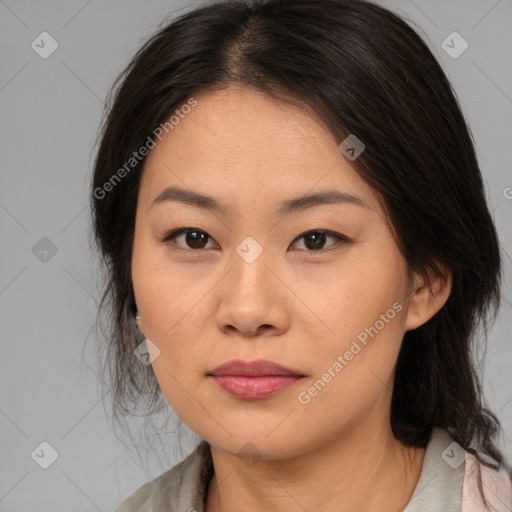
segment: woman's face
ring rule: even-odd
[[[372,189],[358,176],[329,133],[312,115],[257,92],[233,88],[196,96],[194,108],[183,110],[147,157],[138,199],[132,266],[132,277],[142,333],[151,341],[154,373],[167,400],[184,422],[198,435],[225,452],[235,454],[249,447],[261,457],[280,458],[307,452],[356,428],[369,429],[388,423],[395,362],[404,332],[416,326],[408,304],[412,284],[403,258],[399,252]],[[235,360],[250,363],[259,360],[271,361],[293,371],[294,375],[257,377],[242,376],[233,368],[227,377],[211,376],[217,366]],[[160,195],[169,187],[212,198],[188,204],[177,194]],[[339,193],[339,201],[305,200],[310,194]],[[165,239],[169,231],[187,228],[191,231]]]

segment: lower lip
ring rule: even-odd
[[[224,375],[222,376],[213,376],[214,381],[224,390],[235,397],[245,399],[262,399],[276,394],[286,389],[296,383],[302,377],[296,376],[270,375],[253,377]]]

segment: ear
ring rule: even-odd
[[[419,274],[413,273],[412,287],[407,314],[405,329],[407,331],[413,330],[427,322],[431,318],[444,306],[452,290],[452,272],[443,265],[437,264],[438,271],[428,270],[428,279]]]

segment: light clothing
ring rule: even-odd
[[[482,473],[483,487],[491,512],[512,512],[512,477],[502,467],[498,472],[480,464],[473,455],[467,453],[458,445],[452,445],[453,440],[447,432],[438,428],[434,428],[426,450],[421,473],[411,499],[403,512],[485,512],[478,488],[477,469],[479,464]],[[143,485],[120,504],[114,512],[204,512],[204,504],[208,485],[213,473],[213,469],[210,446],[203,440],[192,453],[180,463],[153,480]]]

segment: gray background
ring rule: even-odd
[[[172,465],[179,456],[173,453],[164,461],[149,456],[144,464],[114,436],[105,413],[107,397],[102,397],[94,371],[95,357],[92,325],[95,318],[99,290],[97,262],[88,243],[89,216],[87,198],[93,155],[93,148],[107,92],[112,82],[139,46],[165,18],[201,3],[157,0],[132,2],[87,0],[68,1],[0,0],[0,31],[1,45],[0,94],[1,122],[0,153],[1,162],[0,221],[2,240],[0,247],[0,306],[2,342],[0,401],[0,511],[112,510],[125,496]],[[509,224],[512,214],[512,125],[512,4],[511,0],[429,1],[396,0],[378,2],[410,18],[441,62],[455,88],[473,133],[489,200],[505,252],[511,253],[512,235]],[[502,310],[491,333],[483,370],[486,394],[504,427],[503,449],[512,462],[512,348],[511,265],[507,259]],[[58,452],[58,457],[48,469],[42,469],[30,455],[45,440]],[[30,45],[45,30],[60,45],[51,56],[43,60]],[[440,45],[455,30],[470,44],[467,50],[455,60]],[[193,447],[194,435],[186,446]]]

